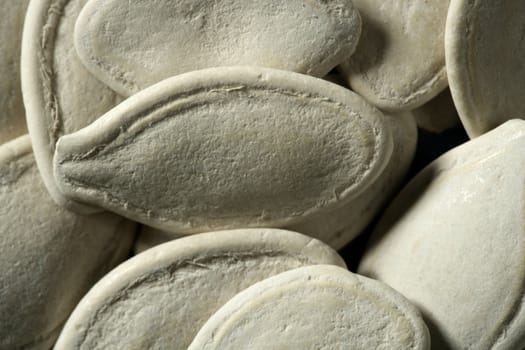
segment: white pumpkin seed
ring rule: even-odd
[[[135,224],[108,213],[89,216],[80,216],[57,206],[49,196],[37,170],[28,135],[0,146],[0,267],[0,349],[49,349],[56,339],[60,330],[73,308],[93,284],[109,270],[128,256],[135,232]]]
[[[221,67],[185,74],[166,80],[130,98],[86,128],[61,138],[58,142],[55,157],[55,175],[61,190],[68,197],[110,210],[132,219],[157,228],[179,233],[190,233],[244,227],[284,227],[307,219],[316,213],[329,213],[344,206],[352,208],[353,200],[381,174],[391,156],[393,144],[391,130],[382,113],[348,90],[320,79],[290,72],[254,67]]]
[[[418,107],[430,100],[447,86],[447,79],[445,66],[444,35],[449,0],[353,0],[362,18],[363,26],[361,38],[353,56],[340,67],[346,76],[352,89],[380,108],[390,112],[408,111]]]
[[[47,189],[57,203],[80,212],[93,212],[94,209],[66,199],[58,189],[53,175],[52,162],[56,142],[60,136],[73,132],[89,124],[119,102],[120,98],[84,68],[75,51],[73,41],[74,25],[78,14],[87,0],[36,0],[30,2],[26,16],[22,46],[22,87],[28,127],[37,165]]]
[[[430,329],[433,349],[520,349],[525,342],[525,311],[523,307],[525,272],[524,258],[525,254],[524,186],[525,170],[525,121],[513,120],[482,136],[450,151],[432,163],[414,178],[393,202],[380,222],[360,265],[359,272],[388,284],[403,294],[420,309]]]
[[[422,350],[430,349],[430,341],[428,331],[418,311],[402,296],[384,284],[355,274],[336,266],[317,265],[299,268],[276,275],[253,285],[235,296],[216,312],[200,330],[188,350],[226,350],[247,349],[254,350],[277,349],[324,349],[329,350],[344,349],[367,350],[371,349]]]
[[[75,46],[82,61],[92,73],[122,95],[129,96],[153,84],[178,74],[211,67],[247,65],[289,70],[321,77],[352,54],[359,38],[361,27],[360,17],[350,0],[308,0],[267,1],[255,0],[156,0],[90,0],[79,15],[75,30]]]
[[[482,134],[513,118],[525,118],[525,105],[522,100],[525,95],[525,66],[523,57],[525,56],[525,1],[504,1],[454,0],[451,5],[447,20],[445,41],[447,68],[451,92],[462,122],[468,134],[472,138]]]
[[[206,320],[221,306],[240,291],[256,282],[289,269],[314,264],[334,264],[344,267],[344,263],[335,251],[318,241],[293,232],[273,229],[248,229],[206,233],[183,238],[149,249],[122,264],[102,279],[84,298],[77,307],[68,321],[55,347],[56,350],[95,349],[158,349],[185,350]]]

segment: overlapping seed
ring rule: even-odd
[[[525,315],[521,307],[524,294],[525,273],[523,259],[525,254],[524,181],[525,122],[514,120],[443,155],[415,177],[393,202],[380,222],[361,263],[359,272],[385,282],[401,292],[419,307],[428,321],[434,348],[503,349],[518,349],[525,340],[522,331],[525,325]]]
[[[245,229],[207,233],[179,239],[151,249],[122,264],[103,279],[88,293],[69,319],[55,348],[60,349],[106,349],[116,346],[128,349],[140,348],[187,349],[199,329],[213,313],[238,292],[261,280],[284,271],[307,265],[330,264],[345,267],[344,263],[337,253],[321,242],[293,232],[273,229]],[[123,314],[130,315],[125,318],[119,316]]]
[[[457,0],[452,2],[447,21],[445,42],[450,88],[462,122],[469,136],[476,137],[513,118],[523,118],[525,111],[523,100],[525,89],[523,78],[525,74],[525,65],[523,59],[525,52],[525,24],[523,20],[525,13],[525,3],[521,1],[492,2]]]
[[[525,346],[523,247],[524,124],[522,112],[525,73],[523,7],[519,1],[482,2],[478,0],[292,0],[281,2],[262,0],[0,0],[0,271],[0,349],[266,349],[270,348],[323,349],[520,349]],[[347,272],[344,259],[350,268],[377,281]],[[449,151],[416,174],[441,153]]]
[[[92,212],[93,208],[68,200],[56,186],[53,174],[52,161],[56,143],[61,136],[68,134],[88,125],[121,101],[120,97],[89,73],[80,61],[73,45],[74,26],[79,13],[88,0],[35,0],[30,2],[26,16],[22,52],[22,73],[21,78],[27,123],[37,164],[44,182],[51,196],[60,205],[83,212]]]
[[[98,279],[127,257],[136,227],[134,223],[109,213],[87,216],[78,215],[55,204],[46,191],[36,167],[28,135],[0,146],[0,257],[0,310],[0,349],[49,348],[54,342],[67,318],[80,299]]]
[[[341,65],[341,70],[348,81],[352,89],[360,94],[380,108],[394,112],[411,110],[420,106],[429,101],[447,86],[447,77],[445,65],[445,56],[443,40],[449,0],[352,0],[361,15],[363,24],[362,36],[354,54]]]
[[[298,72],[321,77],[354,52],[361,30],[361,19],[351,0],[311,1],[293,0],[274,2],[254,0],[220,0],[211,2],[206,0],[162,0],[152,2],[148,0],[89,0],[79,16],[75,29],[75,45],[80,59],[95,76],[123,95],[128,96],[174,75],[211,67],[247,65],[268,67]]]
[[[288,271],[255,284],[235,296],[212,316],[196,336],[188,350],[268,348],[275,349],[290,347],[297,349],[333,349],[349,347],[353,349],[374,349],[381,348],[387,339],[388,348],[403,350],[430,349],[430,341],[427,329],[417,310],[399,294],[382,283],[358,276],[335,266],[316,265]]]
[[[289,72],[252,67],[221,67],[184,74],[159,83],[130,98],[88,127],[59,139],[55,155],[55,173],[57,184],[64,194],[70,198],[114,211],[131,219],[162,229],[183,233],[191,233],[239,227],[283,227],[309,220],[315,215],[317,221],[322,221],[340,207],[361,209],[354,199],[381,175],[392,154],[392,133],[384,115],[353,93],[336,85],[314,78]],[[334,232],[325,227],[314,234],[322,239]]]

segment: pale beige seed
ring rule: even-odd
[[[82,212],[94,210],[67,200],[56,187],[52,167],[52,159],[56,142],[60,136],[73,132],[89,124],[119,102],[120,98],[111,90],[89,73],[80,62],[75,51],[73,43],[74,25],[79,12],[88,0],[35,0],[30,2],[26,17],[22,46],[22,82],[24,103],[27,114],[27,123],[37,164],[45,185],[53,198],[57,203]]]
[[[178,74],[211,67],[245,65],[267,67],[293,71],[321,77],[352,54],[358,41],[361,29],[361,20],[351,0],[308,0],[267,1],[255,0],[155,0],[89,0],[80,15],[75,28],[75,47],[83,63],[98,78],[123,95],[129,96],[155,83]]]
[[[68,321],[55,347],[56,350],[73,350],[78,349],[95,350],[148,349],[185,350],[201,327],[212,314],[238,292],[261,280],[290,269],[312,264],[333,264],[344,267],[344,263],[337,253],[319,241],[290,231],[271,229],[245,229],[206,233],[183,238],[149,249],[122,264],[102,279],[79,304]]]
[[[384,284],[352,273],[336,266],[317,265],[299,268],[279,274],[257,283],[239,293],[231,299],[210,318],[198,333],[188,350],[226,350],[249,349],[254,350],[277,349],[324,349],[328,350],[347,349],[363,350],[376,349],[409,350],[430,349],[430,340],[428,330],[415,307],[399,294]]]
[[[361,38],[354,54],[341,67],[347,78],[352,89],[383,110],[394,112],[411,110],[420,106],[430,100],[447,86],[444,43],[445,23],[450,0],[353,0],[362,18],[363,26]]]
[[[451,92],[462,122],[468,134],[472,138],[482,134],[513,118],[525,118],[525,105],[522,100],[525,95],[525,66],[523,57],[525,56],[525,20],[525,1],[502,1],[456,0],[451,2],[451,7],[447,18],[445,43],[448,74]]]
[[[523,307],[525,274],[525,222],[524,218],[525,168],[525,121],[513,120],[478,138],[453,149],[436,160],[415,177],[393,202],[381,220],[359,267],[359,273],[383,281],[403,294],[420,309],[430,329],[433,349],[520,349],[525,342],[525,311]]]
[[[59,140],[55,156],[55,174],[61,190],[73,200],[82,201],[114,211],[134,220],[171,232],[190,233],[244,227],[283,227],[304,221],[320,213],[330,214],[344,206],[353,211],[355,198],[369,187],[384,170],[392,152],[392,132],[382,113],[348,90],[320,79],[290,72],[254,67],[220,67],[181,75],[157,84],[130,98],[88,127]],[[327,237],[333,233],[323,228],[315,236],[320,238]]]
[[[57,206],[49,196],[37,170],[28,135],[0,146],[0,267],[0,349],[49,349],[57,338],[61,328],[72,310],[80,299],[97,280],[109,270],[128,256],[135,231],[135,224],[111,214],[80,216]]]

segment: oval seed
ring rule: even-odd
[[[518,349],[524,344],[525,311],[521,306],[524,295],[525,269],[524,261],[525,245],[524,195],[525,191],[525,121],[509,121],[496,129],[445,154],[432,163],[414,178],[393,202],[378,225],[359,267],[359,272],[388,284],[400,292],[420,308],[431,332],[433,349]]]
[[[279,274],[257,283],[239,293],[231,299],[210,318],[198,333],[188,350],[237,349],[263,350],[268,349],[351,349],[362,350],[387,348],[394,350],[423,350],[430,349],[430,341],[428,331],[417,310],[402,296],[382,283],[354,274],[337,266],[316,265],[299,268]]]
[[[281,227],[303,220],[323,210],[328,214],[344,205],[352,206],[352,200],[381,174],[392,152],[392,135],[383,115],[352,92],[323,80],[290,72],[252,67],[221,67],[181,75],[160,83],[132,97],[85,129],[59,139],[55,157],[55,174],[61,190],[70,198],[111,210],[148,225],[178,233],[189,233],[241,227]]]
[[[154,0],[90,0],[81,12],[75,28],[75,46],[81,60],[94,75],[121,94],[129,96],[153,84],[178,74],[211,67],[244,65],[261,66],[293,71],[321,77],[353,53],[360,34],[361,20],[351,0],[309,0],[266,1],[256,0]]]
[[[39,0],[30,2],[26,15],[22,43],[22,72],[21,79],[26,118],[37,165],[45,185],[53,199],[59,204],[79,212],[94,212],[93,208],[71,201],[64,197],[57,187],[53,176],[52,161],[56,142],[60,136],[73,132],[89,124],[119,102],[120,98],[84,68],[73,48],[74,25],[80,11],[88,0]]]
[[[450,0],[353,0],[362,17],[363,25],[363,32],[355,52],[341,67],[352,89],[376,106],[390,112],[408,111],[418,107],[430,100],[447,86],[444,45],[445,23]]]
[[[446,47],[447,71],[452,95],[461,120],[468,134],[472,138],[482,134],[513,118],[523,118],[525,111],[523,100],[525,93],[525,66],[523,58],[525,54],[525,42],[524,38],[525,26],[525,1],[500,1],[458,0],[452,1],[446,24],[445,49]]]
[[[272,229],[246,229],[240,230],[213,232],[182,238],[150,249],[125,262],[102,279],[81,301],[66,324],[55,347],[56,350],[88,349],[92,350],[116,347],[123,349],[160,349],[185,350],[206,320],[223,304],[240,291],[256,282],[284,271],[302,266],[316,264],[334,264],[344,267],[344,263],[337,253],[319,241],[294,232]]]
[[[58,206],[49,196],[37,170],[28,135],[0,146],[0,267],[0,349],[49,349],[55,341],[63,324],[77,303],[90,287],[110,269],[128,256],[132,243],[136,225],[109,213],[87,216],[77,215]]]

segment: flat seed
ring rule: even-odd
[[[322,211],[329,213],[345,205],[352,208],[352,200],[368,187],[382,172],[391,156],[393,144],[391,131],[382,114],[352,92],[323,80],[295,73],[254,67],[221,67],[186,74],[166,80],[130,98],[88,127],[78,132],[61,138],[58,143],[55,158],[55,174],[61,190],[72,199],[102,207],[151,226],[181,234],[241,227],[281,227],[298,222]]]
[[[89,349],[159,349],[185,350],[206,320],[221,306],[237,293],[256,282],[284,271],[307,265],[320,264],[333,264],[344,267],[344,263],[337,253],[321,242],[293,232],[273,229],[246,229],[240,230],[214,232],[182,238],[150,249],[125,262],[102,279],[82,300],[68,321],[55,347],[56,350]]]
[[[299,268],[276,275],[253,285],[235,296],[212,316],[198,333],[188,350],[219,350],[249,349],[253,350],[276,349],[351,349],[362,350],[386,348],[396,350],[430,349],[430,341],[428,331],[417,310],[402,296],[382,283],[356,275],[344,269],[334,266],[319,265]]]
[[[75,51],[73,41],[74,25],[78,14],[87,0],[39,0],[30,2],[25,20],[22,47],[22,87],[28,127],[37,164],[45,185],[53,198],[59,204],[81,212],[93,211],[93,209],[67,200],[57,188],[53,174],[52,161],[56,142],[60,136],[73,132],[89,124],[118,103],[120,98],[84,68]]]
[[[482,136],[450,151],[432,163],[414,178],[393,202],[381,220],[359,267],[359,272],[386,283],[403,294],[420,309],[430,329],[433,349],[518,349],[524,345],[525,311],[522,304],[525,283],[525,222],[524,218],[525,168],[525,121],[513,120]]]
[[[72,310],[89,288],[110,269],[127,257],[131,248],[135,230],[135,224],[111,214],[81,216],[68,211],[56,205],[49,196],[40,178],[31,149],[29,137],[24,136],[0,146],[0,267],[0,349],[49,349],[55,341],[62,326]]]
[[[128,96],[169,77],[186,72],[212,67],[246,65],[267,67],[293,71],[321,77],[352,54],[359,38],[361,26],[360,17],[350,0],[309,0],[266,1],[256,0],[160,0],[156,1],[144,0],[90,0],[80,14],[75,29],[75,46],[82,61],[93,74],[121,94]]]
[[[346,75],[352,89],[376,106],[390,112],[408,111],[418,107],[430,100],[447,86],[447,79],[445,66],[444,33],[449,0],[353,0],[362,18],[363,28],[361,38],[353,56],[340,67]]]
[[[451,4],[447,20],[445,42],[448,75],[451,92],[462,122],[468,134],[472,138],[482,134],[513,118],[522,118],[525,114],[525,105],[522,100],[525,95],[525,66],[523,58],[525,54],[525,1],[503,1],[455,0]]]

